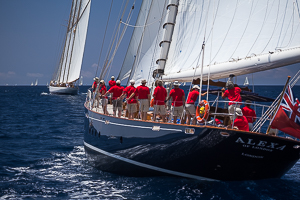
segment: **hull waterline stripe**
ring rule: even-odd
[[[132,164],[149,169],[165,173],[183,177],[188,178],[200,180],[211,181],[217,181],[219,180],[212,179],[194,175],[184,173],[171,170],[165,169],[142,163],[125,158],[108,152],[102,150],[89,144],[84,141],[84,145],[89,148],[93,150],[103,154],[107,156],[112,157],[125,162]]]
[[[109,124],[114,125],[123,126],[130,127],[139,128],[148,129],[152,129],[152,127],[141,126],[131,125],[126,124],[122,124],[111,122],[109,122]],[[180,129],[174,129],[160,128],[160,130],[174,131],[181,132],[185,132]],[[88,117],[91,119],[102,122],[102,123],[106,123],[105,122],[104,120],[97,119],[92,117]]]

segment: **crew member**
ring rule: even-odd
[[[156,119],[156,115],[159,113],[162,118],[163,122],[166,122],[166,117],[165,119],[166,114],[165,101],[167,96],[167,92],[165,88],[163,87],[163,83],[160,79],[159,81],[158,79],[157,86],[154,90],[153,96],[154,100],[154,112],[152,120],[155,121]]]
[[[233,124],[231,124],[231,128],[232,126],[232,125],[237,127],[239,130],[248,131],[249,131],[249,127],[247,119],[245,116],[243,116],[242,110],[240,108],[236,108],[235,113],[235,118]]]
[[[176,124],[177,122],[177,115],[180,119],[181,117],[181,124],[185,123],[184,122],[184,120],[182,120],[183,116],[182,116],[184,104],[185,104],[185,94],[183,90],[179,88],[180,83],[177,81],[176,81],[173,83],[174,87],[170,92],[169,96],[166,100],[166,101],[170,100],[171,97],[172,99],[172,103],[173,119],[173,123]]]
[[[104,80],[102,80],[101,79],[100,84],[99,92],[102,103],[103,114],[104,113],[106,115],[108,115],[107,106],[108,100],[106,96],[103,95],[107,92],[107,91]]]
[[[110,88],[116,85],[115,77],[113,76],[111,76],[111,81],[110,79],[109,84]]]
[[[113,116],[116,116],[117,109],[118,111],[118,117],[121,117],[122,111],[122,99],[119,99],[119,98],[123,92],[124,89],[125,88],[120,85],[122,81],[118,80],[116,81],[116,85],[111,87],[105,94],[104,96],[106,96],[110,93],[112,93],[112,97],[113,111]]]
[[[134,86],[135,82],[134,80],[130,80],[130,85],[125,88],[120,98],[122,99],[126,94],[127,98],[126,100],[127,104],[127,108],[128,116],[129,119],[133,119],[134,117],[134,115],[137,111],[137,95],[136,88]],[[135,95],[132,95],[133,94]]]
[[[228,113],[231,114],[230,118],[232,123],[234,112],[235,114],[235,108],[240,108],[240,103],[236,103],[238,102],[242,102],[242,99],[240,95],[241,89],[239,87],[235,87],[232,81],[230,80],[226,83],[226,87],[227,89],[225,92],[225,88],[223,88],[221,89],[222,93],[222,97],[224,100],[227,96],[230,102],[228,104]]]
[[[187,101],[185,106],[187,118],[186,121],[187,124],[190,125],[191,118],[193,117],[192,124],[195,125],[196,125],[196,118],[195,116],[196,112],[196,108],[195,103],[199,95],[199,93],[200,87],[198,85],[194,85],[188,96]],[[204,93],[202,93],[201,96],[203,96],[208,93],[206,92]]]
[[[252,102],[250,100],[246,100],[245,103],[245,107],[244,107],[241,109],[243,114],[247,119],[249,125],[249,129],[252,130],[253,126],[253,124],[256,120],[256,115],[255,110],[250,107]]]
[[[137,87],[138,98],[140,103],[139,106],[141,118],[143,120],[147,120],[147,112],[149,111],[150,103],[150,91],[148,87],[146,86],[146,82],[147,82],[144,78],[141,82],[141,85]]]

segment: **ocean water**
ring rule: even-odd
[[[84,111],[83,106],[85,99],[87,87],[80,87],[80,95],[70,96],[49,95],[47,86],[0,86],[0,199],[156,199],[176,199],[180,200],[189,199],[263,199],[267,200],[282,199],[300,199],[300,161],[284,176],[280,179],[252,181],[239,181],[227,182],[221,181],[211,182],[172,177],[148,177],[140,178],[126,177],[100,171],[90,166],[85,156],[83,144]],[[257,86],[254,91],[259,94],[275,98],[282,91],[282,86]],[[300,86],[293,87],[294,96],[300,98]]]

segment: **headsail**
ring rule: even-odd
[[[64,47],[60,62],[58,71],[56,77],[54,81],[58,83],[68,83],[73,82],[79,79],[80,74],[83,55],[86,38],[89,17],[91,0],[73,0],[72,7],[70,15]]]
[[[157,52],[158,44],[159,44],[162,30],[163,17],[166,12],[166,3],[169,0],[155,0],[151,1],[143,1],[138,17],[132,37],[124,60],[122,68],[119,75],[119,79],[123,80],[127,78],[131,79],[131,78],[135,79],[137,85],[143,79],[147,79],[148,83],[152,81],[152,72],[154,69],[154,64],[158,56],[155,56],[160,53]]]

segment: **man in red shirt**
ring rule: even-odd
[[[165,88],[163,87],[163,83],[160,79],[157,83],[157,87],[154,90],[153,96],[154,100],[154,112],[152,120],[155,121],[156,119],[156,115],[159,113],[161,115],[163,122],[166,122],[165,116],[166,114],[165,101],[167,96],[167,92]]]
[[[124,89],[125,88],[120,85],[121,81],[119,80],[117,80],[116,83],[116,85],[112,87],[106,92],[104,96],[109,95],[107,94],[112,93],[112,97],[113,111],[113,116],[116,116],[116,112],[118,109],[118,117],[121,117],[122,111],[122,99],[119,99],[119,98],[122,94]]]
[[[172,99],[172,103],[173,119],[173,123],[176,124],[177,122],[177,115],[180,119],[181,117],[181,124],[185,123],[184,122],[182,114],[183,113],[183,109],[185,102],[185,94],[183,90],[179,88],[180,83],[177,81],[176,81],[173,83],[174,87],[170,92],[169,97],[165,100],[168,101],[171,97]]]
[[[228,113],[231,114],[230,118],[232,123],[234,112],[235,112],[235,108],[240,108],[240,104],[236,102],[242,102],[242,99],[240,95],[241,89],[239,87],[235,87],[232,81],[229,80],[226,84],[227,89],[225,92],[225,88],[222,88],[222,97],[224,100],[227,96],[230,102],[228,104]]]
[[[237,127],[239,130],[248,131],[249,131],[249,127],[248,122],[245,116],[243,116],[242,110],[240,108],[236,108],[235,115],[236,119],[235,117],[234,122],[235,123],[231,124],[231,128],[232,126],[232,125]]]
[[[106,96],[104,96],[104,95],[107,91],[104,80],[102,80],[101,79],[100,84],[99,92],[102,103],[102,106],[104,114],[108,115],[107,106],[108,101]]]
[[[137,87],[138,98],[139,100],[140,105],[139,107],[142,121],[143,120],[147,120],[147,112],[149,111],[150,103],[150,91],[148,87],[146,85],[146,81],[144,78],[141,82],[141,85]]]
[[[187,124],[190,125],[191,118],[193,117],[192,124],[195,125],[196,125],[197,120],[195,116],[196,112],[196,108],[195,103],[199,95],[199,93],[200,87],[198,85],[194,85],[188,96],[187,101],[185,106],[187,118],[186,121]],[[207,94],[207,92],[203,93],[200,95],[203,96]]]
[[[94,80],[92,87],[93,96],[94,100],[93,103],[93,107],[98,107],[99,106],[99,102],[97,97],[94,95],[96,95],[95,92],[97,87],[99,83],[99,78],[97,77],[95,77]]]
[[[257,121],[256,120],[256,115],[255,110],[250,107],[250,106],[252,102],[250,100],[246,100],[245,103],[245,107],[244,107],[241,109],[243,114],[247,119],[249,125],[249,129],[252,130],[253,126],[253,122]]]
[[[114,80],[115,78],[116,77],[112,76],[110,81],[109,82],[109,86],[112,87],[116,85],[116,81]]]
[[[132,85],[126,87],[123,92],[120,98],[120,99],[124,98],[125,94],[127,96],[127,100],[126,98],[127,104],[128,118],[131,119],[135,118],[134,117],[134,115],[137,111],[137,92],[135,87],[134,86],[135,82],[134,80],[130,80],[130,84]],[[134,94],[134,95],[131,94],[135,93]]]

